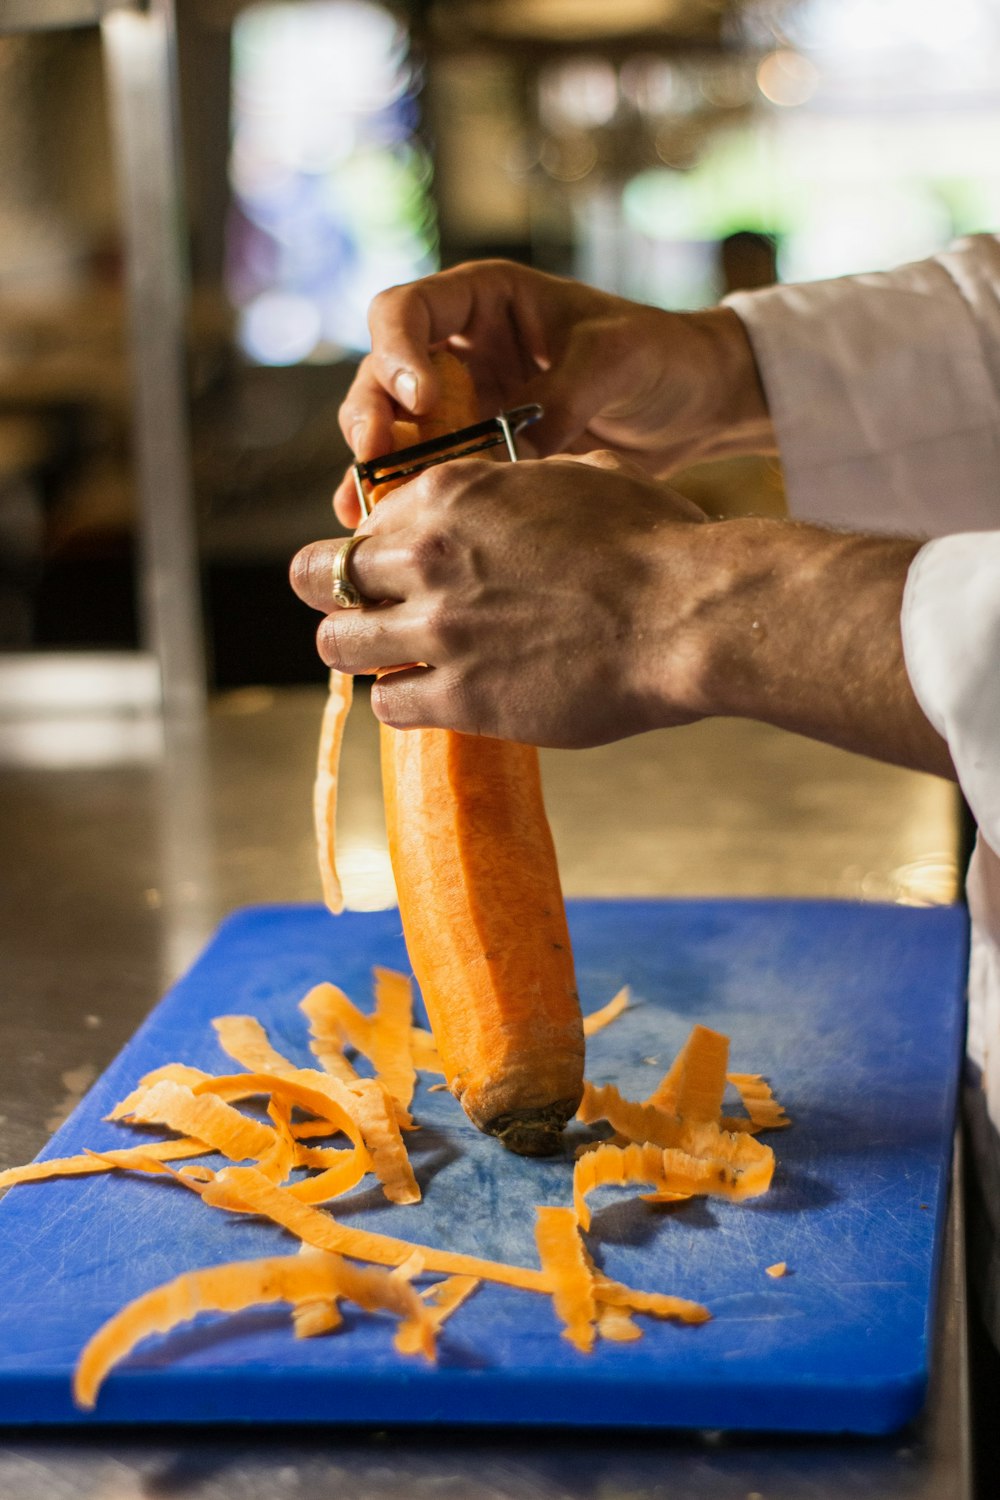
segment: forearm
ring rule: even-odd
[[[674,706],[680,694],[692,712],[753,718],[886,761],[950,777],[955,776],[948,748],[921,711],[905,669],[899,614],[908,568],[921,543],[914,540],[834,533],[789,523],[750,519],[710,524],[687,533],[688,572],[701,568],[702,584],[689,592],[690,612],[674,640],[679,648],[672,658],[669,638],[660,641],[662,681]]]

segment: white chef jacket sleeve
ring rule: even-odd
[[[921,549],[908,579],[902,623],[907,669],[922,708],[949,745],[963,789],[986,841],[1000,852],[1000,237],[981,235],[962,240],[944,253],[896,270],[736,295],[727,300],[748,330],[775,426],[791,510],[799,518],[860,530],[896,532],[940,538]]]
[[[905,588],[901,621],[906,666],[912,687],[927,718],[952,748],[962,786],[982,833],[995,852],[1000,850],[1000,519],[996,530],[989,533],[962,533],[927,542],[912,563]]]
[[[901,624],[908,677],[925,714],[949,745],[962,789],[979,826],[979,843],[970,868],[967,889],[972,924],[968,1052],[983,1074],[990,1115],[1000,1129],[1000,529],[990,533],[962,533],[930,541],[918,552],[910,568],[904,593]]]
[[[852,529],[932,536],[1000,527],[1000,237],[981,235],[959,241],[946,252],[896,270],[734,295],[726,299],[748,330],[778,438],[790,508],[797,517]]]

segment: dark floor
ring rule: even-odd
[[[984,1092],[973,1077],[963,1092],[966,1228],[969,1299],[969,1383],[971,1404],[973,1456],[976,1500],[996,1500],[1000,1495],[1000,1356],[994,1337],[1000,1329],[997,1314],[998,1266],[997,1227],[1000,1211],[997,1191],[1000,1186],[1000,1154],[995,1131],[986,1112]]]
[[[976,1500],[996,1500],[1000,1493],[1000,1355],[990,1340],[974,1307],[970,1319],[969,1339],[970,1347],[970,1386],[973,1426],[973,1462]]]

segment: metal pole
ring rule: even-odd
[[[173,0],[149,0],[145,7],[110,8],[101,22],[122,206],[131,325],[134,392],[134,438],[139,501],[139,566],[144,642],[159,660],[164,711],[169,718],[201,717],[205,706],[206,674],[196,532],[192,497],[186,360],[187,254],[177,113],[175,20]]]

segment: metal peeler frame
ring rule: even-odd
[[[371,508],[365,486],[371,487],[412,476],[427,468],[454,458],[464,457],[498,446],[505,446],[510,460],[516,462],[518,457],[513,439],[516,433],[542,416],[543,408],[537,404],[529,404],[444,435],[353,465],[354,480],[362,516],[370,514]]]

